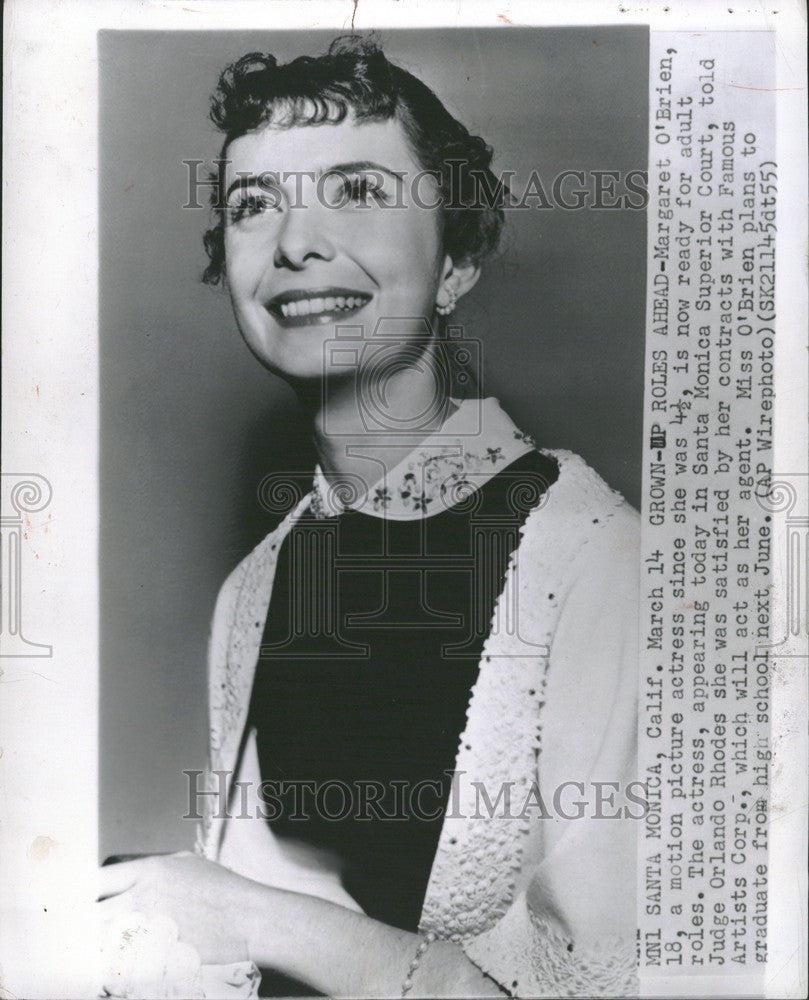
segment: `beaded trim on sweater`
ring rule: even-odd
[[[464,732],[460,736],[455,773],[471,774],[487,788],[497,789],[518,774],[525,790],[535,776],[542,743],[541,721],[549,655],[568,569],[578,548],[587,543],[589,533],[606,523],[623,499],[611,490],[578,457],[565,452],[545,452],[558,459],[561,476],[522,525],[521,540],[510,561],[503,590],[496,604],[490,631],[483,648],[478,678],[472,689]],[[516,877],[521,870],[523,845],[531,823],[529,815],[519,819],[479,817],[478,789],[467,780],[458,792],[461,804],[457,818],[448,813],[443,826],[422,913],[421,929],[439,930],[453,941],[463,942],[488,928],[505,913],[514,895]],[[566,518],[581,521],[581,532],[569,531],[559,535],[548,529],[546,511],[564,506]],[[589,480],[586,489],[569,490],[571,477]],[[531,572],[519,572],[521,561]],[[557,493],[564,489],[564,505]]]
[[[485,933],[467,945],[467,952],[472,959],[496,978],[512,997],[552,997],[562,995],[577,997],[622,997],[635,995],[638,990],[636,947],[634,941],[614,936],[602,938],[594,947],[581,948],[547,922],[535,916],[521,899],[504,918],[495,941],[490,941]],[[514,970],[520,970],[518,979],[513,979]]]

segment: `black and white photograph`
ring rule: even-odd
[[[0,997],[299,997],[800,996],[798,900],[779,888],[805,837],[805,820],[793,815],[806,739],[797,714],[787,726],[778,706],[800,703],[806,679],[804,427],[797,431],[807,383],[783,378],[800,355],[807,296],[783,258],[806,222],[782,204],[805,183],[805,123],[794,133],[795,163],[776,155],[804,97],[785,74],[782,28],[686,4],[647,12],[585,6],[541,20],[514,9],[430,17],[404,4],[170,3],[137,14],[134,3],[78,4],[87,26],[65,35],[59,60],[35,40],[31,5],[17,0],[7,18],[14,61],[30,81],[91,51],[92,72],[48,76],[53,105],[16,88],[7,260],[17,239],[31,263],[14,269],[5,400],[19,403],[3,473],[3,671],[11,752],[0,757],[9,883],[0,926]],[[89,127],[96,149],[75,144]]]
[[[138,859],[105,868],[106,911],[170,912],[206,967],[249,958],[287,993],[477,995],[581,989],[629,992],[634,974],[634,841],[644,793],[634,773],[638,515],[607,479],[638,497],[644,318],[647,30],[643,27],[519,32],[436,31],[215,35],[111,32],[100,35],[102,191],[101,222],[102,546],[101,853],[117,856],[192,846],[193,818],[201,820],[197,856]],[[215,898],[217,915],[198,938],[191,930]]]

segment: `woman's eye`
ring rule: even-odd
[[[346,177],[343,184],[343,190],[342,203],[353,205],[387,204],[389,199],[383,187],[383,179],[380,175],[368,174],[363,174]]]
[[[227,207],[231,222],[238,222],[275,209],[279,207],[280,200],[273,192],[244,192]]]

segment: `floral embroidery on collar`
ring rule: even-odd
[[[391,499],[391,495],[387,487],[376,487],[374,491],[373,501],[374,511],[384,511],[387,507]]]
[[[345,504],[329,484],[319,465],[315,471],[311,508],[317,518],[336,516],[348,509],[396,520],[419,519],[452,507],[463,501],[487,480],[516,459],[536,447],[533,437],[517,429],[492,396],[484,400],[465,400],[439,431],[432,434],[381,479],[355,504]],[[481,426],[473,432],[463,433],[465,426],[478,426],[470,417],[469,409],[472,405],[480,408]],[[478,446],[473,450],[467,449],[473,437]]]

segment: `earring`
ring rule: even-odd
[[[449,301],[444,305],[436,305],[436,310],[441,316],[446,316],[452,313],[456,306],[457,302],[457,293],[454,287],[449,285],[445,287]]]

